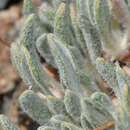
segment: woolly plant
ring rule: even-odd
[[[23,8],[24,22],[19,38],[12,44],[11,51],[12,62],[25,83],[29,86],[31,86],[31,90],[27,90],[20,96],[19,101],[22,109],[35,121],[40,124],[39,130],[130,130],[130,120],[129,116],[130,106],[130,78],[123,69],[119,61],[122,59],[122,54],[126,54],[129,50],[130,34],[130,0],[63,0],[65,1],[57,0],[44,0],[41,6],[37,7],[34,6],[31,0],[25,0]],[[2,130],[18,130],[3,114],[0,118],[0,126]],[[47,65],[56,70],[58,70],[59,80],[50,75]]]

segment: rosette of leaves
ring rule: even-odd
[[[44,1],[40,7],[35,7],[31,0],[24,0],[24,17],[25,21],[21,30],[20,36],[15,43],[12,44],[11,53],[13,63],[22,78],[28,86],[32,86],[32,90],[27,90],[20,96],[19,101],[22,108],[30,117],[41,125],[37,130],[114,130],[130,130],[130,125],[129,111],[130,109],[130,96],[129,92],[130,88],[130,78],[121,67],[119,62],[121,53],[129,52],[129,28],[130,23],[129,0],[67,0],[61,1],[56,0]],[[0,118],[0,127],[4,130],[18,130],[3,114]],[[58,70],[60,81],[56,80],[50,75],[48,74],[47,69],[44,63],[41,63],[41,56],[47,64]],[[112,90],[114,94],[114,98],[109,92],[108,89]],[[42,96],[39,96],[37,92],[40,92]],[[104,51],[108,58],[103,55]]]

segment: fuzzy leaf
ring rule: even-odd
[[[64,103],[62,102],[63,101],[53,96],[48,96],[47,99],[47,103],[48,107],[52,113],[57,114],[66,114],[66,111]]]
[[[95,0],[86,0],[86,5],[87,9],[86,7],[87,11],[86,9],[87,12],[86,12],[88,16],[89,20],[93,26],[94,25],[97,23],[95,23],[94,14],[94,6]]]
[[[61,128],[61,130],[82,130],[82,128],[80,128],[70,123],[62,123]]]
[[[11,59],[14,66],[15,66],[21,77],[25,82],[28,86],[32,86],[33,91],[34,90],[38,90],[40,88],[38,88],[36,83],[34,79],[33,79],[28,66],[27,63],[26,58],[25,60],[25,56],[21,49],[21,47],[19,43],[19,41],[18,41],[14,43],[13,43],[11,47]]]
[[[87,11],[86,9],[87,9],[86,1],[82,0],[81,0],[80,9],[79,8],[80,15],[79,13],[80,17],[80,26],[83,33],[84,39],[85,39],[89,54],[91,59],[94,64],[95,64],[95,59],[97,59],[97,57],[101,56],[101,43],[100,36],[97,30],[91,23],[89,20],[88,16],[86,15]]]
[[[78,76],[76,72],[75,71],[75,70],[71,61],[73,59],[70,59],[69,54],[68,56],[69,51],[65,45],[63,44],[62,43],[55,35],[51,34],[49,34],[48,37],[49,46],[50,46],[52,54],[53,55],[59,71],[62,84],[67,88],[76,92],[80,94],[82,94],[82,89],[80,87],[80,81]]]
[[[78,15],[77,12],[76,0],[75,2],[72,1],[70,5],[70,13],[72,24],[74,31],[77,42],[77,46],[83,56],[86,56],[87,54],[87,49],[83,35],[81,30],[79,26],[78,16],[77,18]]]
[[[45,105],[45,101],[38,96],[32,91],[30,90],[25,91],[20,97],[19,100],[21,106],[24,111],[25,112],[32,118],[36,121],[41,125],[43,125],[48,122],[52,115],[49,110],[46,104]]]
[[[119,109],[118,111],[117,109],[121,108],[117,106],[116,107],[114,106],[111,100],[107,95],[103,93],[97,92],[98,93],[94,93],[91,97],[94,103],[98,106],[98,104],[101,104],[103,107],[104,108],[110,113],[113,118],[109,123],[111,124],[108,124],[112,127],[116,126],[115,127],[115,129],[119,130],[123,130],[125,129],[127,130],[129,128],[128,124],[124,125],[122,122],[122,119],[120,117]],[[113,120],[114,118],[114,122]]]
[[[94,13],[95,16],[93,17],[95,17],[96,25],[99,29],[99,30],[101,33],[102,34],[107,35],[103,33],[108,33],[110,26],[111,15],[111,11],[112,7],[111,6],[111,2],[107,0],[95,0],[95,2],[93,2],[94,6],[94,11],[93,9]]]
[[[56,13],[54,25],[54,32],[63,42],[64,43],[68,45],[72,45],[76,43],[76,40],[75,40],[72,28],[71,20],[70,15],[69,1],[68,3],[69,0],[67,0],[67,1],[66,3],[62,2],[59,7]]]
[[[20,130],[15,126],[14,125],[6,116],[2,115],[0,115],[0,130]]]
[[[107,62],[102,58],[98,58],[96,61],[96,67],[98,71],[104,80],[107,81],[107,82],[112,89],[113,87],[114,92],[117,94],[118,90],[118,82],[117,84],[115,69],[113,65]]]
[[[80,103],[80,99],[74,92],[67,90],[65,94],[64,101],[65,106],[67,111],[71,116],[74,120],[79,121],[80,120],[81,108]]]
[[[91,124],[84,115],[85,114],[81,114],[81,126],[84,128],[82,129],[93,130],[93,126],[92,128]]]
[[[40,21],[45,25],[43,26],[49,26],[53,27],[53,24],[55,16],[55,11],[53,7],[51,6],[52,5],[44,2],[43,3],[39,8],[38,13]]]
[[[87,120],[88,118],[88,122],[90,122],[92,127],[94,128],[99,127],[103,125],[112,120],[111,116],[107,110],[103,108],[101,104],[98,104],[98,107],[91,99],[87,98],[84,98],[84,100],[83,98],[81,102],[82,106],[82,112],[86,118]]]
[[[24,0],[23,7],[23,14],[26,15],[24,16],[29,15],[36,12],[36,8],[33,4],[32,0]]]
[[[119,88],[118,89],[118,97],[120,104],[119,103],[120,111],[120,116],[124,129],[129,129],[130,127],[129,121],[130,122],[128,115],[129,111],[129,109],[128,111],[129,107],[129,99],[130,101],[129,92],[130,90],[128,89],[130,89],[128,85],[127,80],[125,76],[126,76],[122,69],[117,65],[116,70],[116,75],[118,83]]]
[[[42,126],[37,129],[38,130],[56,130],[52,127]]]
[[[29,69],[33,78],[38,85],[38,87],[40,87],[44,94],[51,95],[52,95],[48,87],[48,86],[52,85],[52,82],[55,81],[50,78],[52,77],[49,77],[45,71],[45,69],[44,71],[40,62],[40,60],[37,53],[36,52],[35,46],[34,44],[35,40],[33,36],[34,31],[35,19],[36,18],[35,15],[30,15],[25,22],[24,26],[21,33],[21,42],[20,40],[21,48],[22,50],[25,55],[25,58],[27,62]]]
[[[71,122],[71,119],[69,117],[62,115],[57,115],[53,116],[50,120],[50,121],[53,127],[57,130],[61,130],[61,124],[64,122]]]
[[[54,59],[51,53],[49,46],[47,42],[48,42],[47,39],[47,34],[44,34],[42,35],[37,39],[36,44],[37,49],[40,54],[44,59],[45,57],[45,59],[48,64],[52,64],[51,65],[56,67],[56,65],[54,61]]]

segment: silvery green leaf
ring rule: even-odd
[[[47,104],[50,111],[54,114],[66,114],[66,111],[65,106],[62,100],[57,98],[53,96],[47,96]]]
[[[100,36],[97,30],[91,23],[87,15],[86,14],[87,10],[87,6],[86,4],[87,2],[83,0],[81,0],[80,9],[79,8],[80,15],[79,13],[80,17],[80,26],[83,33],[84,39],[85,39],[89,54],[91,59],[94,64],[95,64],[95,59],[97,59],[97,57],[101,56],[101,41]]]
[[[114,66],[106,61],[102,58],[98,58],[96,61],[96,67],[98,71],[101,75],[104,80],[107,81],[107,82],[112,89],[113,87],[113,89],[116,95],[118,91],[118,85],[116,77],[115,68]]]
[[[70,123],[62,123],[61,128],[61,130],[81,130],[83,129],[79,127]]]
[[[60,4],[58,9],[56,13],[54,25],[54,34],[56,34],[63,42],[64,43],[68,45],[76,45],[77,40],[76,42],[74,35],[71,21],[70,14],[69,2],[68,1],[70,0],[67,0],[66,4],[65,2],[63,2]]]
[[[40,62],[40,60],[36,51],[35,44],[35,38],[33,34],[35,33],[34,27],[35,25],[35,19],[38,18],[34,16],[36,15],[30,15],[27,19],[24,24],[24,26],[21,32],[20,40],[21,48],[24,54],[25,54],[25,58],[27,62],[29,69],[33,78],[38,85],[40,87],[44,94],[51,95],[52,95],[51,91],[49,90],[48,86],[53,86],[53,85],[58,87],[58,88],[62,89],[62,86],[56,81],[52,78],[53,77],[48,76],[47,72],[44,70]]]
[[[124,104],[126,108],[127,109],[128,109],[127,106],[128,108],[129,94],[129,85],[127,81],[127,78],[125,77],[127,77],[125,73],[119,66],[118,64],[116,67],[116,75],[118,83],[118,88],[119,86],[118,91],[118,97],[121,102],[124,103]]]
[[[24,49],[23,53],[24,52],[25,55],[26,53],[26,57],[29,68],[32,75],[32,76],[39,86],[45,95],[52,95],[52,92],[50,91],[50,87],[55,87],[59,89],[61,91],[63,91],[63,86],[61,84],[51,77],[49,77],[49,76],[45,70],[45,68],[42,68],[38,55],[37,56],[36,52],[32,53],[32,55],[30,55],[26,48],[22,48]]]
[[[41,22],[45,25],[43,26],[48,26],[46,25],[51,26],[53,27],[53,24],[55,16],[55,10],[54,9],[50,4],[43,2],[43,4],[39,7],[38,14],[39,17]]]
[[[25,56],[25,58],[27,62],[29,69],[33,78],[38,85],[43,91],[46,94],[50,94],[51,96],[51,93],[47,85],[48,85],[48,83],[47,79],[50,79],[46,73],[43,69],[41,65],[40,60],[36,52],[35,45],[34,46],[35,38],[33,36],[34,31],[35,19],[36,18],[35,15],[30,15],[27,19],[24,24],[24,28],[23,26],[20,37],[20,41],[21,49]],[[50,84],[51,80],[49,83]]]
[[[54,59],[51,53],[48,43],[47,38],[47,34],[44,34],[42,35],[37,39],[36,44],[37,49],[40,54],[44,59],[45,57],[46,62],[51,65],[56,67],[56,65],[54,61]]]
[[[96,92],[92,94],[91,97],[92,101],[98,106],[98,104],[102,105],[102,107],[103,107],[114,117],[112,118],[116,118],[117,114],[116,116],[117,112],[116,114],[116,108],[113,104],[110,97],[104,93],[100,92]]]
[[[105,93],[97,92],[98,93],[94,93],[91,97],[94,103],[98,106],[98,104],[101,104],[111,115],[114,120],[115,121],[112,120],[111,124],[112,126],[115,125],[115,129],[118,130],[123,130],[128,128],[129,127],[127,123],[124,127],[124,124],[122,124],[122,119],[121,121],[120,114],[118,109],[119,107],[118,106],[114,106],[114,105],[111,100],[110,97],[108,97]]]
[[[68,53],[74,68],[75,68],[75,72],[76,70],[77,72],[85,70],[86,68],[85,69],[86,66],[83,55],[82,55],[80,51],[77,47],[71,46],[67,46],[68,50]]]
[[[91,124],[84,115],[85,114],[81,114],[81,120],[80,118],[81,122],[81,126],[84,128],[82,129],[93,130],[93,126],[92,128]]]
[[[96,92],[100,91],[99,85],[98,87],[97,85],[93,80],[92,82],[92,78],[90,74],[88,74],[81,72],[81,82],[84,86],[84,90],[86,91],[86,94],[90,95],[94,92]]]
[[[74,0],[70,3],[70,13],[72,24],[74,31],[77,42],[77,47],[82,55],[85,56],[87,55],[87,49],[83,35],[81,30],[79,26],[79,23],[77,11],[76,1]]]
[[[128,111],[129,107],[129,97],[130,99],[129,94],[130,90],[129,85],[127,82],[126,76],[127,77],[123,70],[118,66],[120,65],[117,65],[116,70],[116,75],[118,83],[119,88],[118,89],[118,94],[119,92],[118,97],[119,101],[120,105],[119,104],[120,110],[120,116],[122,124],[124,127],[124,129],[128,129],[130,127],[130,123],[129,116],[128,117],[129,113],[129,109]]]
[[[6,116],[2,115],[0,115],[0,130],[19,130]]]
[[[58,39],[55,35],[51,34],[49,34],[48,37],[48,42],[51,49],[52,55],[53,55],[58,68],[62,84],[67,88],[76,92],[80,94],[84,93],[82,92],[82,88],[80,86],[80,80],[74,68],[74,65],[72,63],[72,59],[70,59],[69,54],[68,56],[69,51],[65,45],[61,43],[63,42],[62,41]]]
[[[109,112],[100,104],[98,104],[98,106],[89,98],[85,98],[81,100],[82,110],[82,114],[84,114],[84,115],[93,128],[97,128],[107,123],[112,121],[112,118]]]
[[[66,109],[69,114],[75,121],[79,122],[81,113],[81,111],[80,98],[78,97],[79,96],[74,93],[74,92],[67,90],[66,90],[64,98],[64,102]]]
[[[94,14],[94,6],[95,0],[86,0],[86,8],[87,6],[86,11],[86,15],[88,15],[88,17],[92,25],[93,25],[97,24],[95,23]]]
[[[111,2],[107,0],[96,0],[92,3],[94,4],[94,8],[93,13],[94,11],[94,17],[96,22],[96,26],[98,27],[100,33],[105,35],[102,36],[105,36],[107,32],[108,33],[109,33],[111,16],[112,11],[111,13],[112,8],[111,6]]]
[[[19,43],[19,41],[18,41],[14,43],[13,43],[11,47],[11,59],[13,64],[16,68],[21,77],[28,86],[32,86],[33,91],[34,90],[38,90],[38,87],[34,79],[33,79],[28,66],[27,63],[26,58],[25,60],[25,56],[21,49],[21,47]]]
[[[50,91],[50,87],[55,87],[59,89],[61,91],[63,90],[63,86],[56,81],[56,80],[51,77],[49,77],[49,76],[45,70],[45,68],[42,68],[39,57],[38,56],[35,50],[30,56],[30,54],[26,48],[23,48],[24,52],[23,50],[24,54],[26,54],[26,57],[29,68],[32,75],[32,76],[41,89],[45,95],[52,95],[52,92]]]
[[[48,127],[50,126],[46,127],[48,126],[42,126],[37,129],[38,130],[56,130],[52,127]]]
[[[24,111],[25,112],[34,120],[40,124],[40,125],[44,125],[44,124],[48,123],[48,122],[50,119],[52,115],[47,106],[45,102],[45,100],[41,99],[39,96],[32,91],[30,90],[25,91],[20,97],[19,100],[21,106]]]
[[[26,15],[24,16],[29,15],[36,12],[36,8],[33,4],[32,0],[24,0],[23,7],[23,14]]]
[[[57,130],[61,130],[61,124],[64,122],[71,122],[71,120],[68,116],[60,115],[57,115],[53,116],[50,120],[50,121],[53,127]]]

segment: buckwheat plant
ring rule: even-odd
[[[120,62],[122,55],[129,52],[130,38],[130,0],[53,0],[44,0],[40,6],[36,7],[31,0],[24,0],[23,10],[24,18],[24,23],[20,33],[20,37],[12,44],[11,51],[12,64],[15,66],[20,76],[27,85],[32,87],[31,90],[26,90],[19,98],[20,105],[24,112],[28,114],[31,118],[41,125],[37,130],[130,130],[130,78],[122,68]],[[12,124],[4,115],[0,115],[0,129],[5,130],[20,130]],[[48,66],[58,71],[59,80],[50,74]],[[43,58],[45,62],[40,62]]]

